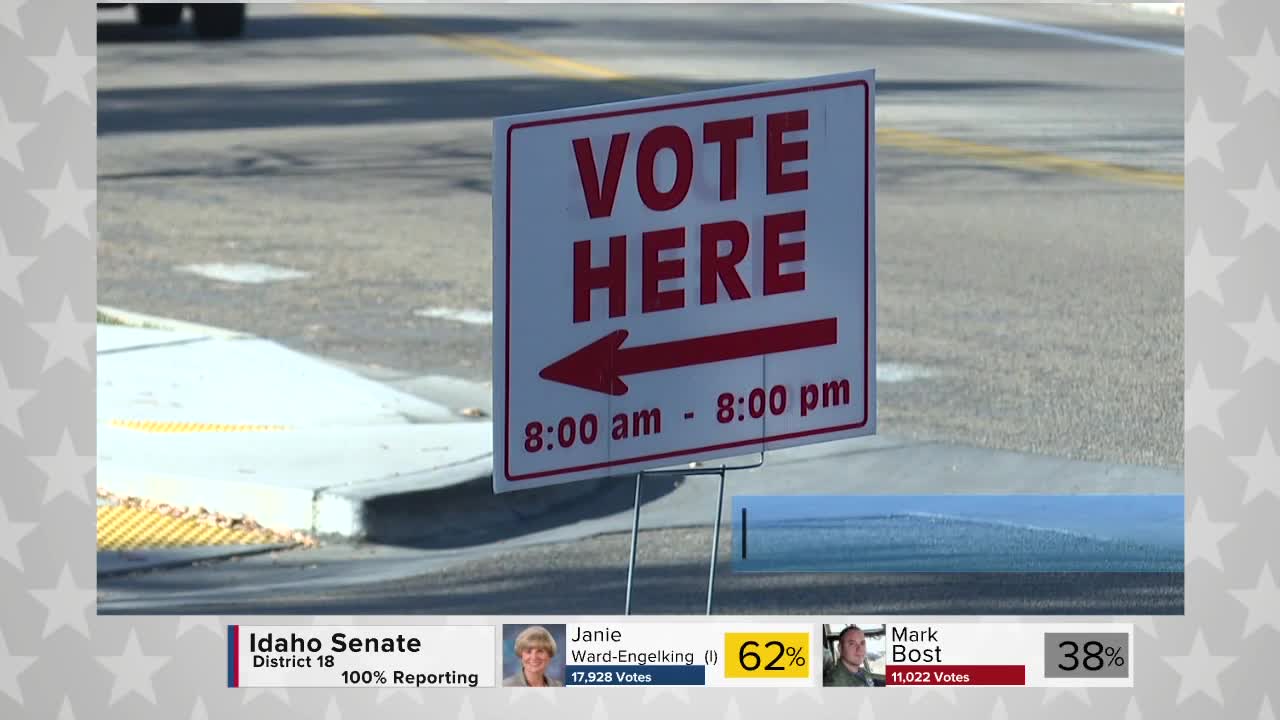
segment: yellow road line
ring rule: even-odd
[[[876,135],[879,143],[927,153],[983,160],[1008,167],[1053,172],[1063,172],[1124,182],[1168,188],[1183,188],[1183,175],[1051,154],[983,144],[898,129],[879,128]]]
[[[248,424],[226,424],[187,422],[130,420],[110,420],[107,425],[118,428],[153,433],[195,433],[218,432],[271,432],[289,430],[288,426],[280,425]]]
[[[879,128],[876,139],[880,144],[924,153],[981,160],[990,164],[1017,169],[1045,172],[1059,172],[1120,182],[1178,190],[1184,186],[1184,174],[1133,167],[1100,161],[1066,157],[1049,153],[1021,150],[890,128]],[[581,62],[491,37],[438,32],[419,32],[418,34],[473,53],[505,61],[548,74],[579,80],[611,81],[648,92],[678,93],[684,91],[679,85],[634,77],[610,69]],[[308,4],[300,6],[308,13],[354,16],[395,21],[378,7],[353,4]]]
[[[551,65],[539,59],[508,52],[493,45],[487,45],[478,38],[449,33],[419,33],[426,37],[469,53],[496,58],[539,73],[550,74],[577,79],[583,79],[580,75],[568,71],[563,65],[559,66]],[[587,77],[586,79],[595,80],[603,78]]]
[[[293,544],[288,540],[268,531],[224,528],[187,518],[179,518],[152,511],[122,506],[97,507],[97,549],[118,551],[145,548],[162,548],[223,545]]]
[[[531,59],[544,64],[548,67],[562,72],[574,77],[579,76],[591,79],[630,81],[634,79],[615,71],[528,48],[495,38],[482,36],[463,36],[451,34],[449,38],[465,42],[468,46],[482,51],[486,49],[501,55]]]
[[[319,15],[342,15],[385,18],[385,13],[375,6],[356,4],[324,3],[300,3],[297,7],[307,13]]]

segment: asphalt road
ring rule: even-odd
[[[339,549],[254,556],[192,568],[98,580],[100,614],[412,614],[485,615],[578,614],[622,615],[625,607],[629,534],[615,533],[563,544],[544,544],[477,557],[429,558],[403,549],[371,548],[353,553]],[[727,537],[721,541],[712,611],[719,615],[965,615],[1146,615],[1183,613],[1183,573],[789,573],[743,574],[731,572]],[[711,541],[709,528],[673,528],[640,533],[631,608],[635,615],[705,613]],[[418,572],[404,574],[406,564]]]
[[[878,73],[879,361],[904,373],[879,387],[881,432],[885,435],[1176,470],[1182,466],[1182,58],[1157,49],[1109,45],[1093,39],[849,6],[652,7],[423,5],[359,11],[341,7],[252,7],[248,36],[236,43],[197,44],[183,31],[142,31],[120,11],[103,11],[99,27],[99,301],[105,305],[248,331],[377,373],[387,370],[489,378],[489,326],[431,316],[440,309],[490,309],[489,151],[493,116],[673,92],[874,67]],[[106,612],[207,611],[352,612],[619,612],[627,538],[611,533],[478,555],[429,553],[410,547],[336,548],[116,579],[100,586]],[[1181,574],[973,576],[722,575],[720,612],[1180,613]],[[709,529],[666,528],[645,535],[636,606],[643,612],[698,612]],[[964,6],[965,11],[1180,48],[1182,25],[1113,8]],[[257,263],[301,271],[302,277],[258,284],[213,280],[181,268],[214,263]],[[382,569],[352,583],[371,563]]]
[[[845,6],[667,7],[538,6],[468,7],[424,5],[356,13],[345,8],[254,7],[247,39],[231,44],[198,44],[181,31],[143,32],[125,21],[128,11],[101,12],[99,31],[99,299],[107,305],[253,332],[319,355],[363,366],[487,379],[490,372],[490,327],[419,315],[424,309],[490,309],[489,151],[493,116],[694,89],[875,67],[878,73],[879,359],[930,375],[880,387],[882,433],[1086,459],[1175,467],[1182,466],[1182,202],[1181,182],[1183,77],[1181,57],[1064,37]],[[1182,25],[1113,8],[1003,8],[986,13],[1181,47]],[[177,268],[212,263],[259,263],[307,272],[304,278],[253,285],[213,280]],[[1041,153],[1077,164],[1049,173],[1035,157],[1001,158],[999,151]],[[1115,180],[1099,162],[1138,168]]]

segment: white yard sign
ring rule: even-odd
[[[875,433],[875,214],[874,71],[862,72],[497,119],[494,126],[494,489],[500,492]]]

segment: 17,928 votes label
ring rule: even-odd
[[[262,626],[233,625],[228,628],[228,687],[494,687],[495,683],[495,629],[491,626]]]

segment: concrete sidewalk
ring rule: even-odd
[[[386,384],[258,338],[210,328],[131,318],[160,328],[98,325],[98,487],[113,494],[252,520],[263,527],[347,538],[410,539],[451,547],[464,536],[477,548],[504,545],[519,536],[522,542],[560,542],[629,528],[633,484],[627,479],[573,483],[497,497],[487,487],[492,471],[491,422],[461,414],[479,399],[437,378],[392,378]],[[879,436],[774,451],[764,467],[733,474],[727,506],[737,494],[1181,493],[1181,469],[1118,465]],[[715,511],[716,483],[708,482],[650,481],[648,488],[671,485],[646,501],[643,515],[647,528],[705,524]],[[156,553],[157,563],[201,559],[210,553],[197,547],[187,553]],[[134,545],[113,567],[132,569],[147,564]]]
[[[489,476],[492,472],[491,425],[487,419],[469,418],[456,409],[412,395],[262,339],[217,329],[134,317],[134,325],[98,324],[98,487],[108,492],[178,506],[197,507],[230,516],[247,516],[266,528],[357,537],[364,534],[363,505],[373,498],[439,488]]]

